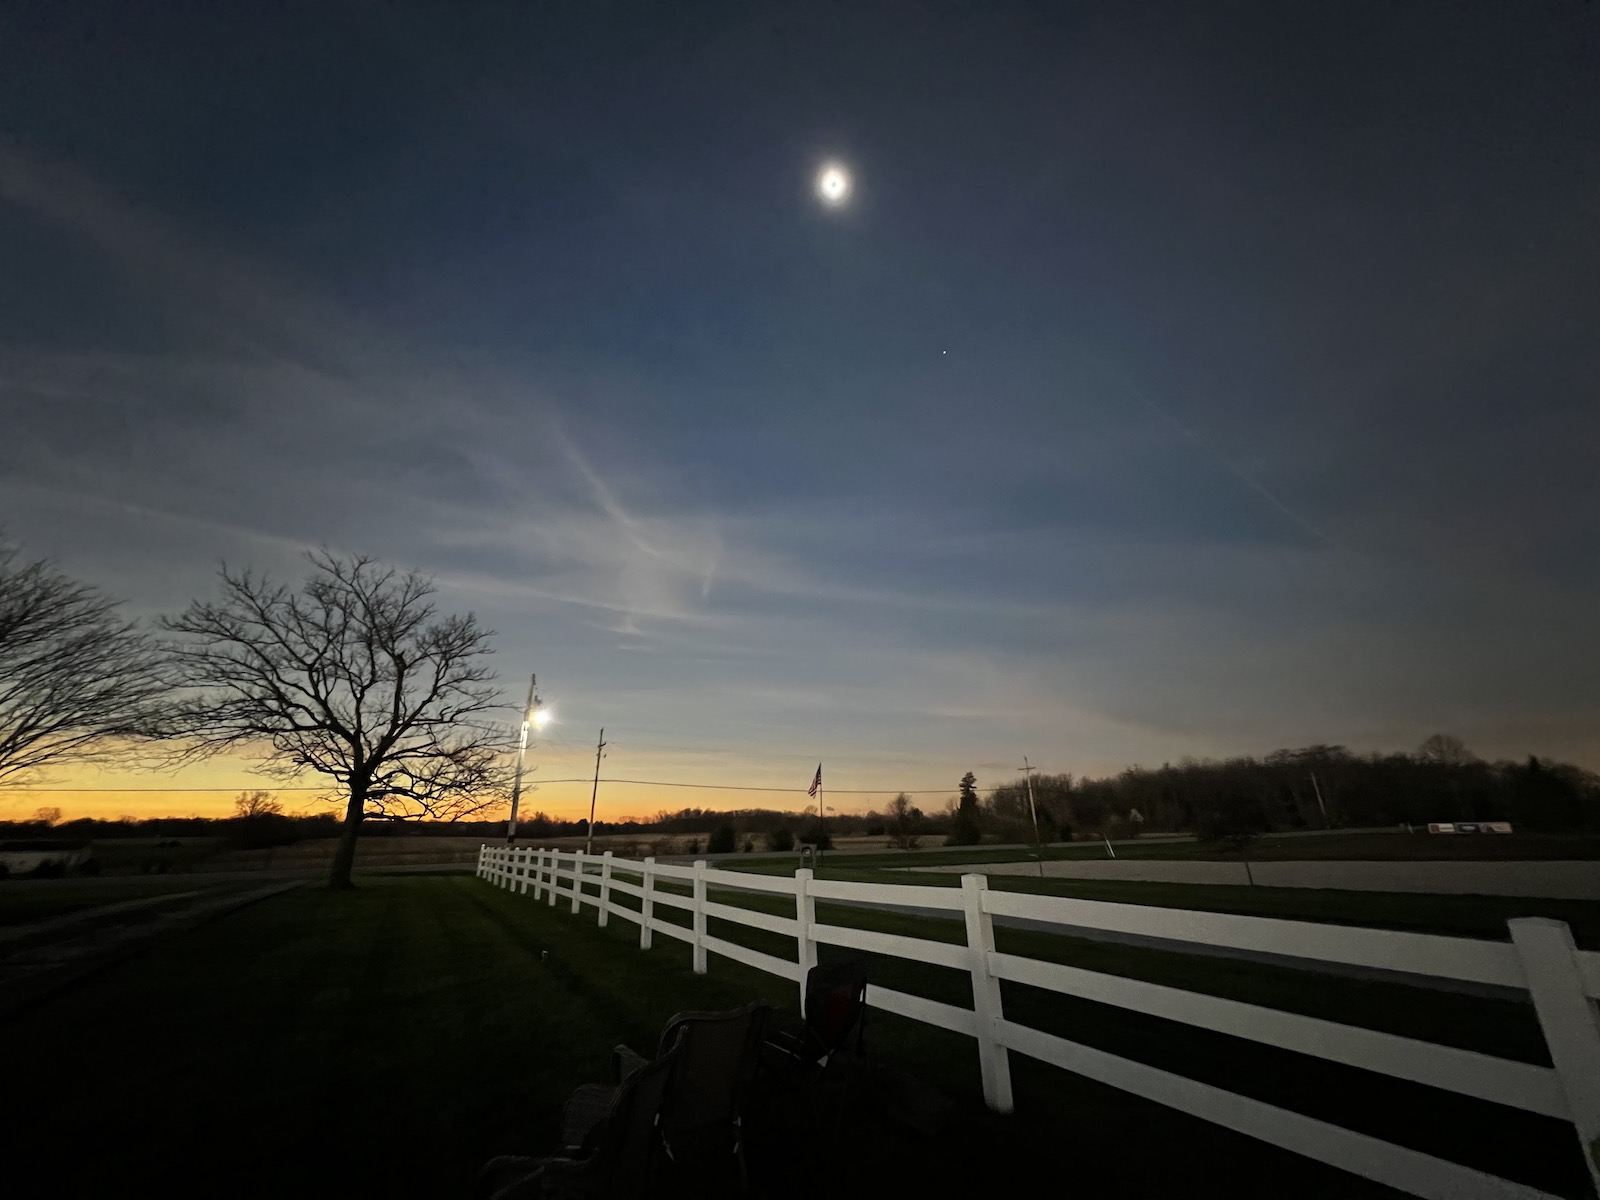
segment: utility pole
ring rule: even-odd
[[[595,809],[601,761],[603,755],[603,751],[607,744],[604,739],[604,730],[602,726],[597,744],[596,766],[593,787],[585,853],[592,854],[593,846]]]
[[[1039,826],[1031,776],[1036,769],[1031,767],[1025,754],[1023,767],[1017,769],[1025,775],[1031,816],[1035,832],[1038,855],[1039,873],[1040,879],[1044,878],[1043,865],[1042,861],[1043,851],[1042,837]]]
[[[526,751],[530,737],[530,731],[534,718],[534,709],[538,702],[535,691],[536,675],[530,673],[530,686],[519,737],[519,755],[514,777],[510,816],[508,823],[506,840],[508,845],[514,844],[516,833],[519,803],[525,766]]]
[[[1324,822],[1325,828],[1332,828],[1316,776],[1314,772],[1310,772],[1310,778],[1319,806]]]

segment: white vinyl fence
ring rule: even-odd
[[[1509,943],[987,890],[984,875],[964,875],[959,888],[820,880],[804,868],[787,877],[723,870],[698,860],[692,867],[528,847],[483,846],[476,874],[502,888],[596,909],[600,926],[614,916],[637,923],[642,950],[659,934],[689,943],[696,973],[705,973],[712,952],[797,983],[801,987],[822,943],[946,966],[971,973],[973,1010],[869,984],[870,1006],[975,1038],[987,1104],[999,1113],[1013,1110],[1008,1050],[1021,1053],[1412,1194],[1436,1198],[1549,1197],[1538,1190],[1009,1021],[1002,1008],[1002,979],[1168,1019],[1572,1122],[1595,1186],[1600,1191],[1600,1027],[1593,998],[1600,997],[1600,953],[1577,950],[1565,923],[1541,918],[1511,919]],[[1555,1065],[1545,1067],[1198,993],[995,951],[995,916],[1015,917],[1527,990]],[[817,900],[892,905],[965,917],[966,945],[819,923],[814,906]],[[797,939],[799,961],[792,962],[707,934],[708,916]],[[709,887],[791,896],[795,915],[779,916],[710,900]],[[686,910],[692,920],[685,926],[655,916],[658,905]],[[612,902],[618,892],[640,899],[639,910]],[[689,885],[688,894],[661,886],[663,879]]]

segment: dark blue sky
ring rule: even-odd
[[[993,785],[1026,753],[1049,769],[1084,771],[1321,741],[1394,749],[1447,729],[1484,755],[1552,754],[1600,767],[1600,5],[1554,1],[1511,5],[735,5],[11,4],[0,14],[0,517],[12,537],[153,612],[180,607],[224,558],[291,571],[306,544],[373,553],[438,574],[450,604],[474,608],[498,629],[506,676],[536,667],[564,717],[543,768],[553,779],[601,722],[614,731],[617,775],[803,785],[820,756],[835,787],[947,787],[968,766]],[[811,186],[828,158],[854,170],[851,202],[828,211]]]

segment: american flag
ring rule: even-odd
[[[808,790],[808,796],[816,796],[819,790],[822,786],[822,765],[819,763],[814,779]]]

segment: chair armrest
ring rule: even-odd
[[[619,1045],[613,1048],[612,1060],[614,1081],[619,1084],[648,1064],[649,1060],[625,1045]]]
[[[579,1087],[569,1099],[563,1111],[561,1126],[561,1144],[569,1150],[580,1148],[609,1113],[615,1100],[618,1088],[613,1086],[587,1084]]]

